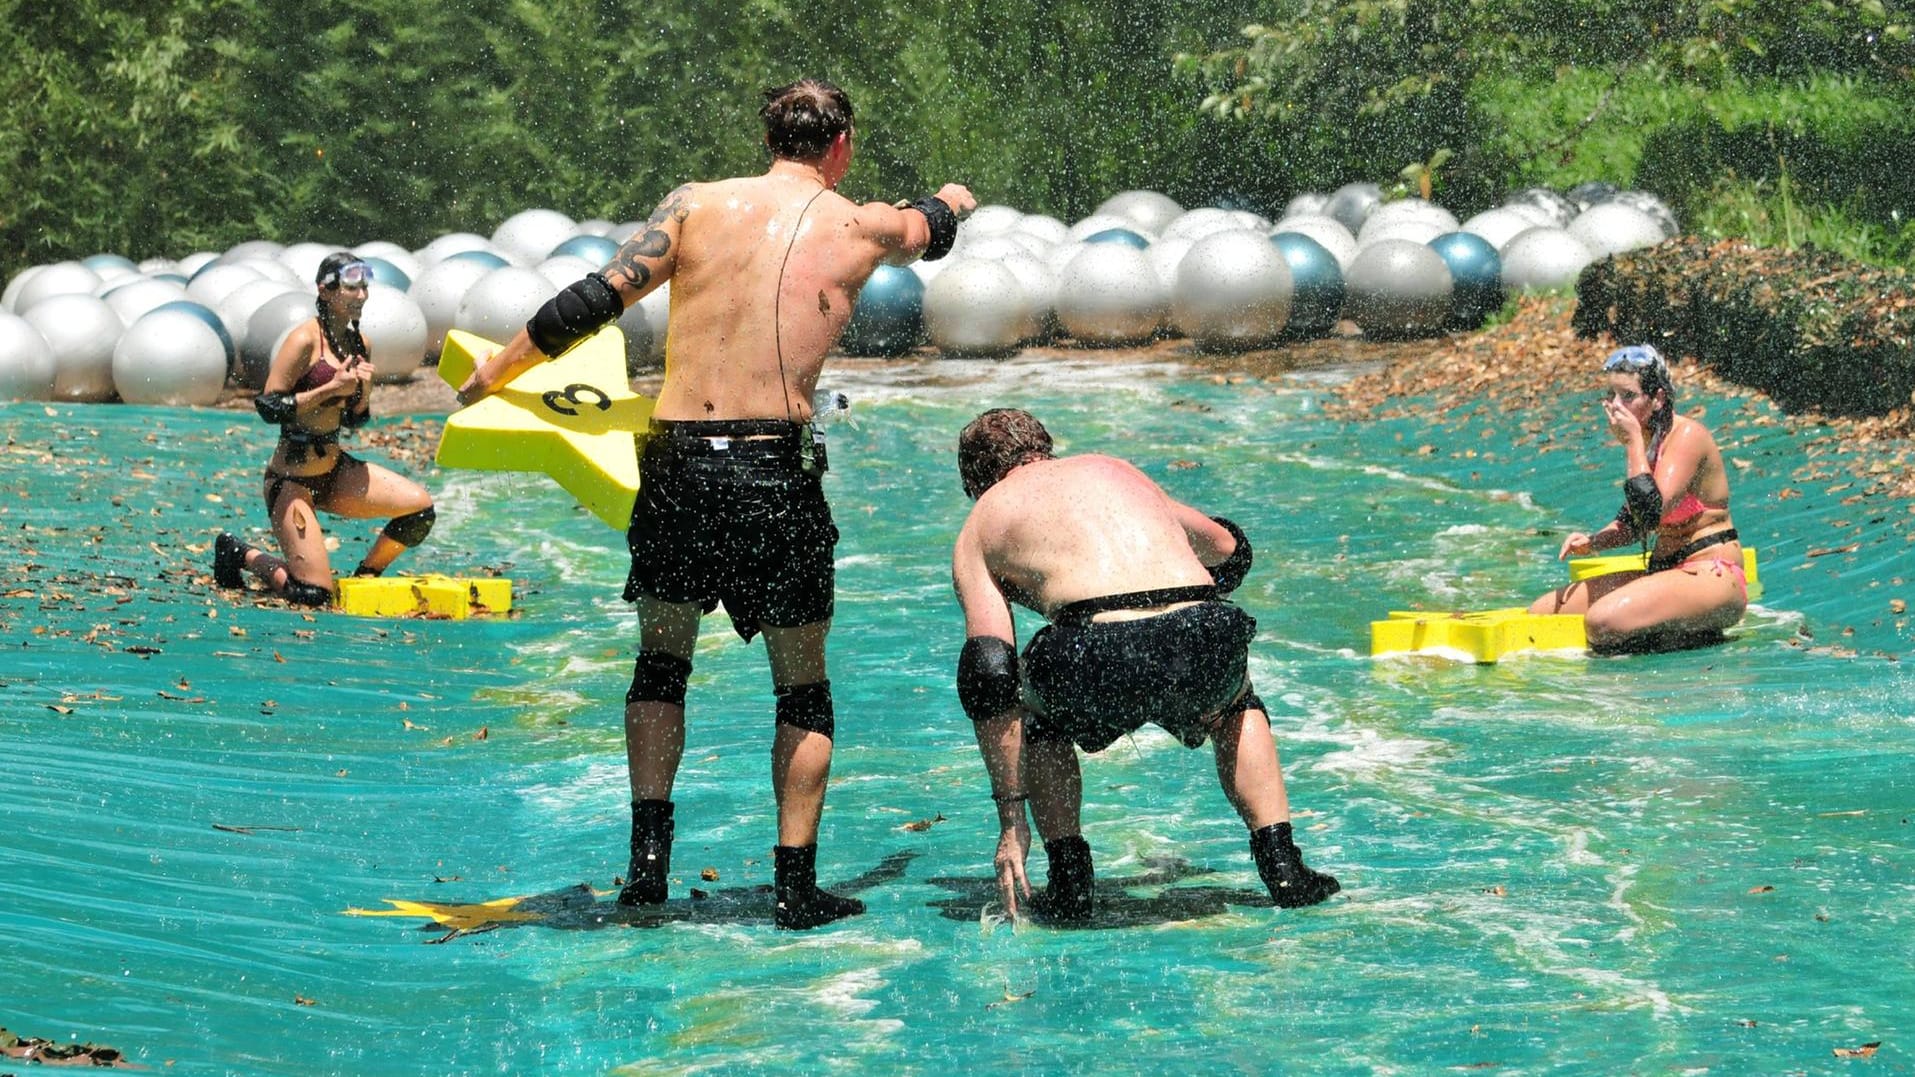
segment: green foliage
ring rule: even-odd
[[[24,61],[4,73],[8,118],[0,127],[0,182],[17,195],[0,212],[0,266],[84,255],[107,248],[139,258],[221,248],[251,237],[349,244],[376,237],[418,246],[443,231],[490,231],[502,218],[534,204],[615,221],[641,219],[679,181],[761,170],[767,161],[756,114],[760,89],[811,74],[844,84],[858,109],[859,158],[843,189],[852,197],[889,200],[964,181],[986,199],[1075,219],[1117,190],[1148,186],[1192,203],[1269,194],[1283,146],[1217,139],[1170,71],[1170,54],[1231,32],[1240,7],[1220,0],[1172,0],[1124,9],[1118,18],[1104,0],[903,0],[883,5],[826,0],[667,0],[639,7],[598,0],[464,0],[455,6],[364,0],[349,4],[290,4],[261,0],[146,0],[77,0],[60,6],[0,0],[0,47]]]

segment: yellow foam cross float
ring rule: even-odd
[[[556,916],[586,914],[598,908],[598,898],[612,891],[599,892],[584,883],[552,892],[508,897],[473,903],[434,902],[387,898],[381,900],[390,908],[376,909],[349,907],[342,911],[346,916],[421,918],[458,932],[472,932],[511,924],[530,923],[550,920]]]
[[[610,324],[563,355],[530,368],[502,390],[447,417],[435,461],[444,467],[544,472],[607,525],[623,530],[629,523],[639,484],[638,449],[649,427],[654,401],[630,391],[622,332]],[[461,330],[448,332],[438,367],[441,377],[456,388],[469,377],[480,359],[501,346]]]
[[[1457,653],[1477,663],[1493,663],[1510,654],[1535,651],[1579,651],[1588,648],[1584,620],[1581,614],[1533,614],[1520,607],[1471,612],[1391,611],[1386,620],[1371,622],[1371,652],[1373,656],[1400,653]],[[1572,583],[1624,571],[1643,571],[1647,561],[1642,553],[1573,559],[1569,563]],[[1743,562],[1751,599],[1761,596],[1755,550],[1744,547]]]
[[[334,606],[341,612],[354,615],[376,617],[420,616],[462,620],[477,615],[508,613],[512,606],[512,580],[504,578],[456,578],[439,575],[383,577],[346,577],[338,580]]]

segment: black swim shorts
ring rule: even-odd
[[[1032,713],[1025,730],[1033,740],[1069,740],[1086,752],[1097,752],[1148,722],[1159,724],[1191,749],[1203,745],[1217,716],[1241,713],[1245,700],[1253,701],[1247,671],[1248,644],[1255,634],[1255,619],[1226,601],[1207,601],[1155,616],[1131,620],[1053,624],[1040,630],[1023,652],[1024,702]]]
[[[644,596],[672,603],[695,603],[708,613],[722,602],[738,633],[748,641],[763,626],[794,627],[828,620],[834,610],[834,547],[839,536],[821,488],[822,466],[806,467],[800,448],[811,432],[801,424],[756,421],[655,423],[640,458],[641,483],[627,537],[632,562],[623,596],[629,602]]]

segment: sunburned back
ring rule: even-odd
[[[672,278],[666,376],[655,414],[664,419],[809,418],[811,396],[824,359],[849,320],[855,295],[883,257],[883,249],[860,225],[856,204],[804,177],[774,174],[688,186]]]
[[[990,572],[1013,598],[1047,616],[1060,606],[1085,599],[1150,589],[1209,584],[1211,577],[1194,552],[1166,494],[1136,467],[1110,456],[1086,455],[1030,463],[1014,470],[980,499],[972,520]]]

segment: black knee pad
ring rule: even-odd
[[[835,720],[829,680],[825,680],[808,684],[776,687],[776,723],[834,738]]]
[[[329,605],[332,599],[332,593],[328,588],[298,580],[289,576],[283,590],[284,597],[292,603],[304,606],[319,607]]]
[[[626,696],[626,703],[657,702],[682,706],[685,700],[687,681],[693,665],[689,659],[658,651],[641,651],[636,660],[633,679]]]
[[[433,526],[436,516],[435,508],[430,505],[424,509],[392,519],[384,527],[382,533],[387,537],[407,547],[417,546],[426,538]]]

